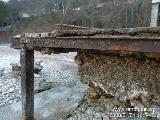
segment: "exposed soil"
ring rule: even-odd
[[[144,113],[144,108],[151,109],[149,108],[154,108],[155,110],[152,109],[151,111],[147,112],[147,117],[144,116],[140,118],[134,116],[133,119],[151,119],[155,120],[160,118],[160,88],[159,90],[160,82],[160,61],[143,57],[142,58],[138,58],[130,56],[128,57],[124,57],[92,53],[87,52],[82,50],[76,57],[76,61],[79,66],[79,74],[81,78],[81,81],[89,85],[91,89],[88,91],[89,97],[88,95],[82,103],[72,115],[71,119],[75,117],[82,118],[87,115],[88,109],[91,113],[89,113],[89,117],[94,119],[103,120],[103,119],[107,120],[106,117],[111,120],[114,119],[124,119],[123,117],[119,118],[114,118],[110,116],[109,112],[115,108],[125,108],[123,109],[132,108],[138,108],[143,110],[136,113]],[[96,114],[98,114],[99,118],[95,118]],[[102,109],[102,113],[97,112]],[[91,114],[93,111],[95,116],[91,115]],[[151,115],[152,112],[155,115]],[[128,117],[124,118],[127,119]]]

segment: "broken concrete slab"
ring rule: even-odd
[[[52,89],[39,94],[35,95],[35,119],[38,120],[64,120],[66,116],[72,112],[78,105],[78,104],[82,98],[87,88],[86,86],[82,84],[83,85],[78,84],[80,85],[77,85],[72,88],[68,88]],[[21,102],[19,102],[2,108],[0,110],[0,120],[20,120],[21,118],[22,113],[21,106]]]

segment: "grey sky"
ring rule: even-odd
[[[10,0],[0,0],[1,1],[6,1],[6,2]]]
[[[152,3],[155,3],[160,2],[160,0],[152,0]]]

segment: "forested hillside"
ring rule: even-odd
[[[8,2],[0,2],[0,18],[1,16],[0,25],[1,27],[8,26],[8,25],[15,26],[11,28],[15,30],[27,30],[32,29],[32,31],[38,31],[39,29],[44,30],[49,30],[54,29],[54,24],[61,23],[72,24],[86,26],[90,27],[107,28],[133,27],[149,26],[150,21],[151,5],[151,0],[11,0]]]

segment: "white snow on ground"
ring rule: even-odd
[[[77,66],[74,62],[74,58],[76,54],[76,53],[59,54],[47,55],[43,55],[39,52],[35,52],[35,62],[42,61],[44,61],[40,64],[44,67],[39,75],[35,75],[35,84],[38,84],[40,87],[44,80],[46,85],[52,85],[52,88],[55,88],[55,92],[58,89],[62,91],[66,91],[66,89],[72,89],[72,87],[74,92],[75,86],[78,87],[79,85],[79,91],[77,94],[82,97],[84,93],[84,90],[87,90],[87,86],[86,86],[80,82],[79,76],[77,76]],[[0,45],[0,70],[4,71],[2,76],[0,76],[0,107],[2,107],[16,102],[20,100],[20,78],[17,78],[13,77],[10,63],[19,63],[20,61],[20,51],[18,50],[12,49],[9,44],[4,44],[6,45]],[[72,95],[72,90],[70,90],[66,93],[70,96]],[[64,102],[63,103],[59,103],[62,104],[68,104]],[[55,102],[57,102],[58,97],[56,100]],[[59,91],[56,93],[59,94]]]
[[[11,49],[9,48],[9,44],[3,44],[5,45],[0,45],[0,68],[10,68],[11,67],[10,64],[14,62],[15,64],[15,62],[19,62],[19,57],[20,59],[19,55],[20,57],[19,52],[18,50]]]

